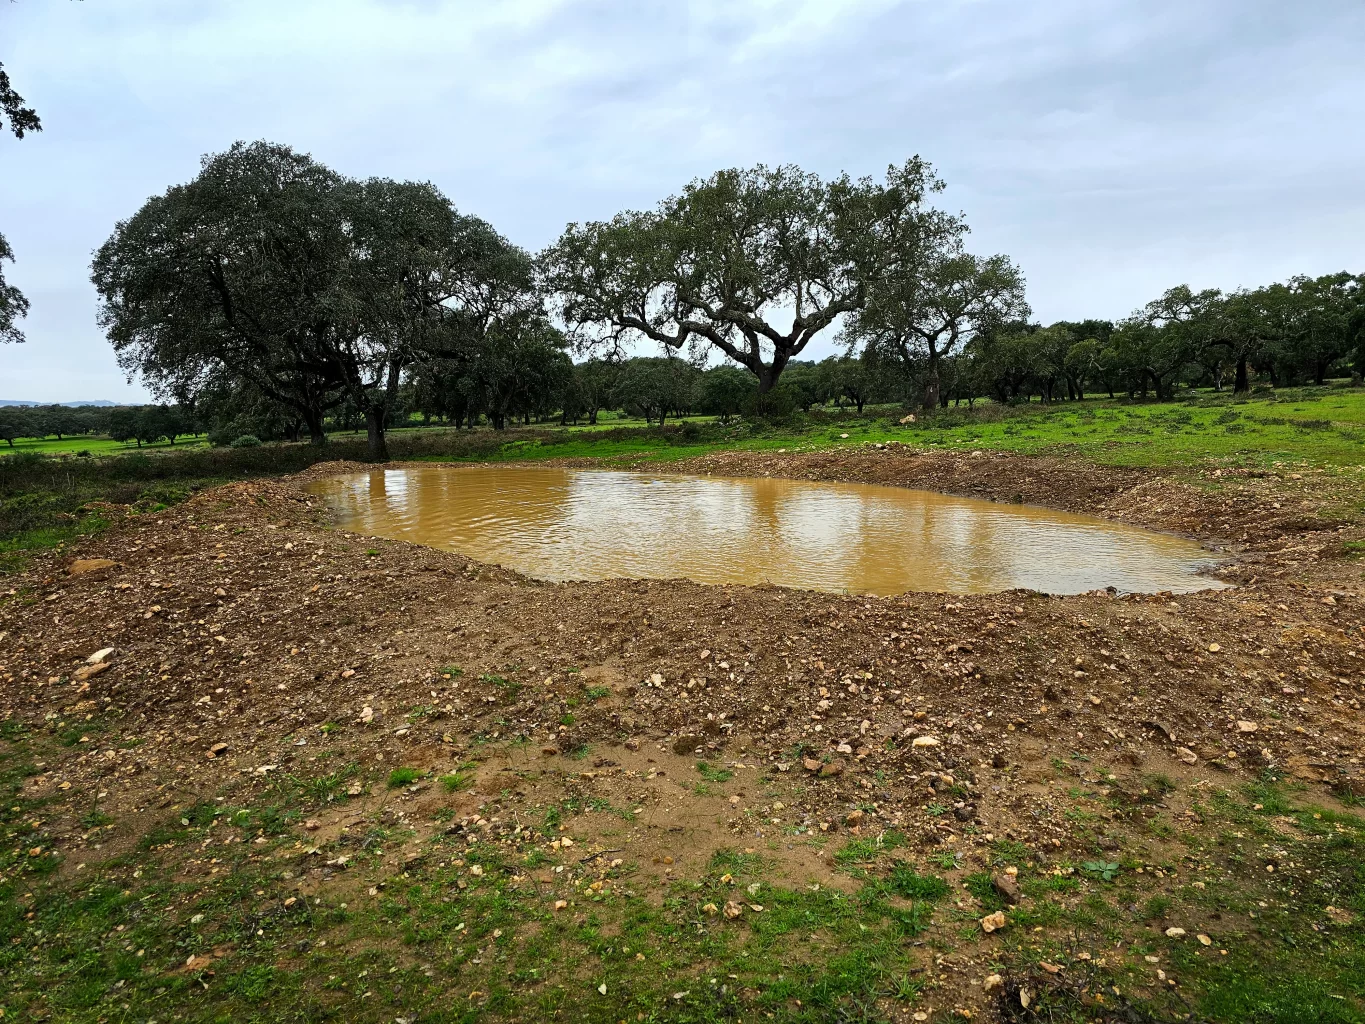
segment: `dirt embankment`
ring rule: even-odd
[[[531,762],[556,767],[541,784],[640,804],[632,841],[705,857],[717,846],[792,828],[870,834],[893,825],[924,846],[1009,837],[1048,857],[1117,847],[1121,820],[1077,830],[1048,788],[1046,766],[1056,758],[1083,759],[1087,780],[1122,794],[1151,772],[1178,780],[1247,778],[1271,766],[1338,793],[1362,792],[1364,620],[1360,565],[1340,554],[1358,529],[1322,515],[1334,478],[1225,474],[1181,480],[1142,470],[1105,470],[1058,460],[913,454],[887,449],[852,454],[718,453],[679,467],[688,471],[878,482],[1049,505],[1196,535],[1228,550],[1235,589],[1182,596],[908,595],[885,599],[668,581],[546,584],[434,550],[340,533],[294,480],[226,485],[157,515],[139,517],[17,578],[0,610],[0,717],[68,735],[72,745],[27,782],[33,793],[104,792],[132,837],[175,807],[231,789],[239,800],[286,774],[306,776],[346,761],[387,773],[392,767],[442,768],[474,759],[482,765],[475,790],[445,797],[413,795],[417,813],[443,801],[486,828],[510,827],[543,792],[502,788],[497,769]],[[774,803],[757,786],[716,797],[671,782],[699,759],[777,774],[792,794]],[[104,836],[81,825],[78,802],[50,830],[71,865]],[[790,846],[791,874],[826,872],[822,857]],[[594,761],[568,759],[587,744]]]

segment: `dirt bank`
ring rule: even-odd
[[[140,516],[13,579],[0,613],[0,719],[67,739],[25,784],[27,793],[52,799],[43,841],[61,854],[61,870],[126,851],[172,810],[226,794],[239,803],[281,779],[348,762],[372,778],[402,766],[445,773],[464,763],[473,787],[446,794],[425,783],[388,793],[366,786],[316,814],[296,884],[309,893],[347,883],[329,850],[361,816],[400,808],[413,834],[390,858],[401,866],[431,834],[458,826],[506,835],[566,796],[629,809],[625,818],[584,811],[561,826],[589,850],[609,845],[645,875],[685,874],[725,846],[770,849],[776,878],[840,885],[830,854],[842,841],[897,831],[912,851],[961,850],[963,871],[991,867],[990,844],[1014,841],[1040,866],[1123,851],[1138,864],[1166,860],[1177,840],[1143,825],[1158,812],[1178,829],[1193,828],[1200,787],[1234,787],[1271,769],[1308,783],[1319,802],[1364,791],[1361,565],[1345,555],[1360,530],[1339,507],[1340,478],[1310,474],[1164,474],[995,455],[915,455],[890,448],[847,454],[721,452],[677,467],[681,471],[879,482],[1058,507],[1197,536],[1229,554],[1231,590],[1182,596],[908,595],[885,599],[672,582],[542,583],[443,552],[338,532],[295,479],[223,486],[159,514]],[[993,938],[934,982],[937,1005],[990,1010],[978,984]],[[1097,802],[1093,814],[1069,815],[1060,777]],[[107,832],[81,823],[93,793],[119,825]],[[698,759],[718,767],[714,783],[699,786]],[[308,470],[309,478],[346,468],[334,463]]]

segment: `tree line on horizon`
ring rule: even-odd
[[[690,412],[772,415],[834,403],[937,407],[951,402],[1053,400],[1103,393],[1168,399],[1181,384],[1247,391],[1258,378],[1280,386],[1365,369],[1365,276],[1340,273],[1229,293],[1175,287],[1121,321],[1032,323],[1022,272],[1005,255],[979,256],[968,251],[966,221],[931,204],[945,185],[918,156],[888,170],[884,180],[820,177],[790,166],[724,170],[690,183],[649,211],[625,211],[608,220],[571,225],[538,255],[516,247],[480,218],[461,214],[432,183],[349,179],[287,146],[255,141],[204,158],[196,178],[150,199],[95,252],[91,275],[100,299],[99,319],[126,373],[140,377],[160,402],[143,415],[151,431],[166,408],[219,439],[252,435],[322,440],[328,430],[365,426],[371,458],[386,459],[385,430],[414,416],[457,424],[594,420],[600,408],[625,409],[655,422]],[[801,356],[820,335],[846,354],[815,364]],[[662,354],[630,357],[643,343]]]

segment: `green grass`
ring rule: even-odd
[[[1113,1019],[1196,1020],[1234,1024],[1360,1024],[1365,1018],[1365,918],[1333,926],[1326,908],[1365,915],[1365,819],[1314,806],[1282,783],[1268,779],[1244,791],[1212,790],[1201,810],[1209,827],[1183,833],[1164,880],[1126,870],[1111,883],[1032,858],[1025,847],[1002,841],[991,853],[1018,864],[1027,900],[1009,910],[1010,928],[988,940],[975,921],[987,908],[1004,906],[982,870],[949,882],[892,853],[905,845],[900,832],[855,838],[834,856],[858,879],[847,891],[787,877],[763,853],[721,847],[702,865],[662,879],[630,861],[585,863],[582,844],[566,857],[547,844],[573,817],[600,811],[631,817],[599,798],[574,796],[551,807],[541,832],[525,817],[501,835],[433,832],[410,858],[415,833],[381,808],[348,817],[349,831],[324,842],[303,828],[304,815],[344,795],[364,774],[352,763],[313,777],[284,777],[244,805],[226,793],[171,807],[121,855],[74,848],[50,824],[69,814],[86,829],[124,829],[117,816],[73,793],[33,797],[24,782],[63,751],[57,722],[30,729],[7,723],[0,731],[0,1003],[6,1019],[243,1021],[544,1020],[721,1022],[751,1019],[796,1024],[900,1019],[939,1001],[934,956],[969,957],[972,978],[991,970],[1022,978],[1043,960],[1069,962],[1098,991],[1122,990]],[[1041,1020],[1094,1020],[1070,988],[1037,991]],[[1267,875],[1253,853],[1265,842],[1282,847],[1283,871]],[[1212,946],[1163,936],[1169,921],[1212,933]],[[348,860],[333,876],[301,884],[310,865]],[[1156,986],[1148,954],[1180,982],[1177,990]],[[1107,964],[1074,964],[1077,949],[1103,953]],[[556,863],[565,868],[547,883],[526,877]],[[733,921],[717,910],[732,900],[742,909]],[[399,768],[405,785],[418,773]]]
[[[390,788],[397,788],[410,785],[415,782],[421,777],[421,773],[417,769],[409,767],[400,767],[393,770],[388,777],[388,784]]]
[[[734,777],[734,772],[730,770],[713,766],[705,762],[698,762],[695,767],[699,774],[708,782],[723,783],[728,781]]]
[[[6,443],[0,445],[0,457],[27,452],[44,455],[74,455],[80,453],[88,453],[93,456],[143,452],[176,452],[208,445],[207,439],[202,435],[198,437],[182,436],[172,445],[166,441],[144,443],[139,447],[135,441],[120,442],[103,435],[66,436],[59,440],[54,436],[40,439],[32,438],[16,438],[12,448]]]
[[[902,409],[870,406],[862,416],[831,411],[783,425],[737,422],[727,426],[699,419],[669,430],[621,429],[617,423],[554,430],[531,439],[510,438],[498,448],[464,457],[476,461],[513,461],[586,457],[628,463],[672,463],[722,449],[813,451],[895,441],[925,450],[973,450],[1077,456],[1105,465],[1183,467],[1213,461],[1226,466],[1266,466],[1277,462],[1324,466],[1360,465],[1365,441],[1365,389],[1328,387],[1260,392],[1250,399],[1208,391],[1188,392],[1177,401],[1164,403],[1094,397],[1083,401],[1001,406],[985,401],[919,414],[915,424],[898,425]],[[422,458],[441,460],[448,457],[434,454]]]
[[[473,784],[472,776],[458,772],[454,772],[440,776],[439,781],[445,791],[451,793],[463,791]]]

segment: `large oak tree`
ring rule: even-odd
[[[940,405],[943,361],[957,355],[972,337],[1006,322],[1026,319],[1029,312],[1022,273],[1004,254],[982,259],[963,250],[962,241],[966,226],[956,218],[939,220],[931,231],[906,240],[886,273],[872,283],[866,305],[851,317],[845,337],[901,362],[907,370],[923,366],[923,406],[932,409]]]
[[[608,346],[619,352],[634,341],[648,340],[674,351],[690,345],[713,348],[756,375],[760,398],[776,385],[785,367],[821,332],[864,305],[870,285],[919,248],[918,239],[937,230],[944,216],[928,207],[926,200],[943,187],[928,164],[916,158],[889,170],[884,183],[842,176],[828,183],[793,166],[725,170],[691,183],[650,212],[624,212],[610,221],[572,224],[541,258],[547,288],[556,297],[556,311],[585,349]]]
[[[418,359],[445,353],[485,327],[505,291],[524,295],[531,285],[530,257],[509,258],[510,246],[478,218],[461,217],[434,185],[383,180],[351,181],[287,146],[256,142],[205,158],[196,179],[151,199],[97,251],[91,274],[102,301],[99,317],[128,374],[140,373],[153,390],[188,404],[205,391],[243,386],[297,412],[315,442],[322,442],[325,414],[342,402],[365,415],[372,459],[387,459],[386,424],[404,370]]]

